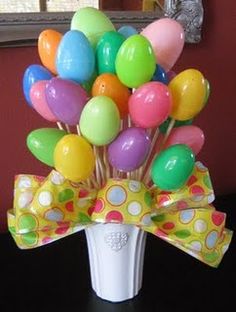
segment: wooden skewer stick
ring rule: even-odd
[[[124,121],[125,120],[121,119],[120,124],[120,131],[122,131],[124,126]]]
[[[70,129],[68,124],[65,124],[66,129],[68,133],[71,133]]]
[[[159,149],[162,149],[168,138],[173,128],[175,123],[175,119],[172,118],[170,122],[164,137],[161,143],[161,148]]]
[[[105,171],[106,181],[110,176],[110,169],[107,157],[107,149],[105,145],[103,148],[103,159],[105,167]]]
[[[136,176],[135,178],[138,182],[139,178],[139,169],[136,170]]]
[[[173,128],[175,123],[175,119],[172,118],[170,122],[165,135],[161,143],[160,150],[161,151],[171,132]],[[149,184],[151,180],[150,174],[151,166],[152,168],[152,163],[151,163],[148,168],[144,178],[144,183]]]
[[[144,180],[145,180],[147,172],[149,167],[147,169],[148,161],[149,161],[154,148],[159,135],[159,129],[157,128],[155,132],[152,140],[150,149],[148,155],[144,164],[142,167],[141,177],[140,175],[139,179],[142,180],[142,176]],[[144,173],[144,178],[143,176]]]
[[[79,125],[78,124],[76,125],[77,133],[80,137],[81,135],[81,133]]]
[[[89,188],[91,189],[92,187],[90,179],[88,178],[86,181]]]
[[[141,180],[143,169],[142,165],[138,170],[137,180],[141,181]]]
[[[112,177],[114,178],[118,177],[119,173],[120,172],[116,170],[118,169],[114,168],[112,170]]]
[[[127,117],[127,124],[128,128],[131,128],[132,126],[131,118],[129,114]],[[127,172],[126,175],[126,177],[127,179],[131,179],[131,172]]]
[[[101,175],[101,187],[105,182],[105,173],[103,161],[102,161],[99,147],[96,147],[97,150],[98,164]]]
[[[99,159],[97,151],[96,146],[93,146],[95,161],[96,178],[99,188],[100,188],[102,184],[101,179],[99,164]]]
[[[59,122],[58,120],[57,125],[60,130],[64,130],[64,129],[61,122]]]
[[[128,128],[131,128],[132,126],[131,118],[129,114],[128,116]]]
[[[99,189],[99,186],[94,175],[94,173],[93,173],[90,178],[91,181],[96,189]]]
[[[152,184],[149,189],[149,191],[151,191],[155,189],[156,188],[157,188],[155,184]]]

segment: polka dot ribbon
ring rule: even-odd
[[[211,203],[215,199],[207,169],[200,163],[196,163],[194,172],[185,187],[176,192],[162,192],[156,189],[152,191],[148,190],[141,182],[132,180],[111,179],[98,191],[88,189],[80,184],[75,184],[67,180],[56,171],[52,171],[46,179],[42,177],[30,175],[18,175],[15,180],[14,207],[8,211],[8,227],[19,248],[25,249],[32,248],[47,244],[81,230],[96,223],[118,223],[131,224],[157,236],[198,259],[214,267],[218,266],[231,241],[232,232],[225,228],[226,215],[215,210]]]

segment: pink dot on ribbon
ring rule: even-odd
[[[71,202],[67,202],[65,206],[66,210],[70,212],[73,212],[74,210],[74,206],[73,201],[69,201]]]
[[[159,237],[163,237],[163,238],[168,236],[168,234],[167,234],[163,231],[159,229],[158,229],[154,232],[154,236],[155,235]]]
[[[88,213],[90,217],[93,213],[95,209],[95,205],[91,206],[88,210]]]
[[[189,179],[187,183],[188,186],[190,186],[196,182],[197,180],[197,179],[193,174]]]
[[[104,204],[103,200],[101,199],[97,199],[94,207],[94,211],[95,213],[99,213],[103,210],[105,205]]]
[[[81,189],[79,192],[79,198],[83,198],[88,196],[89,192],[85,189]]]
[[[167,222],[162,225],[163,229],[168,230],[170,230],[174,228],[175,226],[176,225],[172,222]]]
[[[178,210],[182,210],[188,208],[188,206],[187,202],[186,202],[182,200],[183,201],[179,201],[177,204],[177,208]]]
[[[55,231],[56,234],[62,235],[66,233],[70,227],[70,222],[59,222],[61,221],[57,222],[58,226],[59,226]]]
[[[169,204],[170,198],[168,195],[162,195],[158,196],[158,204],[161,206],[165,206]]]
[[[106,222],[113,222],[122,223],[123,221],[123,217],[121,213],[118,211],[115,210],[108,212],[106,216]]]
[[[212,214],[212,222],[217,226],[219,226],[224,222],[225,218],[225,214],[220,212],[214,211]]]
[[[42,243],[45,244],[47,244],[51,242],[52,240],[52,238],[50,237],[46,237],[42,239]]]
[[[193,185],[195,186],[192,186],[190,190],[193,195],[203,195],[204,194],[204,190],[201,186],[197,185]]]

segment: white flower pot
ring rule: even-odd
[[[143,266],[146,238],[146,233],[137,227],[132,225],[109,223],[104,224],[96,224],[85,229],[89,254],[92,288],[100,298],[113,302],[120,302],[132,298],[137,295],[142,285]]]

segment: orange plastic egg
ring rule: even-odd
[[[93,85],[92,90],[92,96],[94,96],[103,95],[111,98],[116,104],[119,110],[121,118],[124,118],[128,113],[128,102],[130,95],[131,95],[129,90],[126,86],[122,84],[116,75],[108,73],[105,73],[98,76]]]
[[[56,61],[55,63],[56,58],[56,54],[57,52],[58,46],[62,38],[62,34],[54,30],[50,29],[48,29],[40,33],[38,40],[38,50],[41,61],[44,66],[52,72],[52,73],[57,74],[56,65]]]

